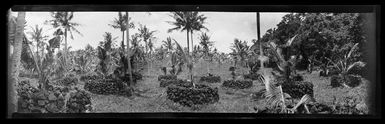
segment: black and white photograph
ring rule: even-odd
[[[246,10],[251,6],[236,6],[234,10],[222,9],[220,5],[211,9],[207,6],[186,6],[194,9],[184,10],[182,5],[161,10],[153,10],[151,5],[134,6],[135,10],[114,9],[105,10],[72,7],[56,5],[59,9],[45,5],[29,7],[26,5],[10,8],[7,15],[8,75],[7,90],[8,116],[12,117],[35,114],[37,118],[42,118],[46,115],[59,114],[65,117],[72,114],[125,113],[169,113],[176,114],[180,113],[197,114],[246,113],[256,117],[260,115],[347,115],[361,116],[372,115],[376,109],[376,85],[377,81],[376,50],[378,25],[375,6],[361,6],[373,11],[311,11],[281,10],[268,11]]]

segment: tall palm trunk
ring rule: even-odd
[[[126,24],[127,36],[126,34],[127,38],[127,52],[128,68],[128,72],[130,81],[128,85],[131,86],[132,86],[133,82],[131,63],[130,56],[130,54],[131,50],[130,52],[129,37],[129,15],[127,11],[126,10],[127,20],[127,26]]]
[[[124,31],[122,31],[122,42],[123,46],[122,47],[123,51],[125,51],[124,44]]]
[[[191,39],[191,47],[193,50],[194,45],[193,44],[193,30],[191,30],[191,37],[190,35]]]
[[[67,72],[67,61],[68,63],[67,58],[67,49],[68,51],[67,44],[68,46],[67,41],[67,30],[65,27],[65,33],[64,31],[65,38],[65,42],[64,57],[64,74],[68,73]]]
[[[18,12],[16,31],[16,33],[14,43],[12,60],[11,65],[11,69],[10,70],[11,72],[9,76],[8,89],[8,113],[7,112],[9,119],[12,115],[12,113],[17,111],[17,93],[16,86],[18,82],[18,77],[20,68],[20,64],[22,45],[23,35],[24,29],[25,17],[26,13],[24,12]]]
[[[260,56],[263,56],[262,41],[260,39],[260,15],[258,11],[257,13],[257,17],[256,15],[257,23],[257,38],[259,39],[257,39],[260,43],[259,48],[260,46]],[[260,67],[263,68],[264,68],[263,62],[264,61],[260,60]]]
[[[190,51],[189,50],[190,46],[189,45],[189,30],[187,30],[187,43],[188,53],[188,55]]]

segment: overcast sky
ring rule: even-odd
[[[252,39],[256,39],[256,13],[240,12],[200,12],[207,17],[205,26],[209,29],[208,33],[212,41],[215,41],[214,45],[218,50],[218,51],[227,53],[231,52],[230,47],[235,38],[242,40],[246,40],[250,45]],[[103,39],[103,35],[107,32],[111,32],[113,37],[117,37],[115,45],[120,43],[122,34],[119,29],[115,29],[108,25],[112,23],[113,19],[117,18],[118,12],[75,12],[74,17],[72,21],[82,25],[76,28],[83,34],[83,36],[73,33],[75,39],[68,38],[68,44],[72,46],[72,50],[83,49],[88,43],[95,48]],[[137,27],[134,29],[130,29],[130,36],[138,31],[139,23],[147,26],[151,30],[156,30],[154,46],[158,48],[161,44],[161,41],[166,39],[169,36],[173,38],[184,47],[187,46],[186,39],[186,32],[175,31],[171,33],[167,33],[167,30],[173,27],[166,21],[173,21],[169,12],[130,12],[130,16]],[[51,25],[44,25],[45,20],[52,19],[49,12],[27,12],[26,15],[27,27],[25,32],[30,32],[32,27],[38,25],[43,28],[43,33],[51,38],[53,30]],[[260,13],[261,37],[267,30],[273,28],[281,21],[283,16],[289,13]],[[200,32],[194,32],[194,45],[198,45]],[[17,16],[17,13],[12,13],[12,15]]]

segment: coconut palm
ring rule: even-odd
[[[127,36],[127,53],[126,57],[127,55],[128,69],[129,79],[130,81],[128,87],[125,88],[128,89],[126,88],[131,87],[134,82],[133,81],[132,73],[131,62],[130,57],[132,53],[131,54],[131,50],[129,46],[129,27],[131,26],[127,25],[126,24],[127,33],[126,38]],[[131,23],[129,22],[130,20],[129,14],[126,10],[127,20],[127,24]],[[131,90],[132,92],[132,89]]]
[[[7,111],[8,117],[11,117],[13,112],[16,112],[17,110],[17,103],[16,90],[15,85],[17,84],[18,80],[18,74],[19,76],[21,54],[24,31],[25,15],[27,14],[24,12],[18,12],[18,16],[16,22],[17,23],[12,22],[17,25],[12,27],[16,27],[14,37],[13,53],[11,61],[11,72],[8,78],[10,82],[8,82],[8,107],[8,113]]]
[[[124,31],[126,31],[127,19],[127,14],[122,14],[120,11],[118,14],[118,18],[114,18],[114,19],[112,23],[113,24],[108,24],[112,27],[116,29],[120,29],[120,30],[122,33],[122,48],[124,51]],[[129,28],[135,28],[135,27],[134,23],[131,22],[129,26]]]
[[[186,30],[187,36],[187,48],[188,52],[190,52],[189,37],[189,33],[191,33],[190,31],[194,30],[198,30],[206,28],[203,25],[205,19],[207,18],[202,15],[199,15],[198,12],[183,12],[177,11],[179,12],[172,12],[172,15],[169,15],[175,20],[174,22],[168,21],[168,23],[174,25],[175,27],[168,30],[168,32],[171,32],[175,30],[179,30],[184,31]]]
[[[145,43],[145,49],[146,47],[145,52],[147,53],[148,51],[149,43],[151,39],[155,38],[154,35],[154,33],[157,31],[150,31],[150,29],[145,26],[147,25],[142,26],[144,25],[140,25],[140,28],[138,29],[139,33],[139,35],[143,40]]]
[[[200,13],[196,12],[192,12],[191,21],[192,19],[191,23],[192,22],[191,39],[191,46],[194,46],[193,39],[193,32],[196,31],[202,31],[200,30],[205,29],[207,31],[209,31],[207,27],[204,26],[205,22],[206,24],[205,20],[208,18],[203,16],[205,15],[197,15]]]
[[[260,57],[261,57],[265,56],[263,55],[262,42],[261,44],[262,40],[260,40],[260,14],[258,11],[256,14],[257,28],[257,38],[259,39],[257,39],[260,43],[259,47],[260,51]],[[264,64],[263,66],[264,61],[260,60],[260,67],[263,68],[264,68]],[[262,59],[265,60],[267,59]]]
[[[65,61],[67,61],[67,51],[65,50],[68,50],[67,39],[68,31],[70,34],[70,38],[73,39],[73,33],[71,32],[75,32],[80,35],[83,36],[82,33],[77,30],[76,27],[81,25],[79,23],[71,22],[74,16],[73,13],[75,12],[51,12],[51,17],[54,19],[50,20],[47,20],[46,23],[48,23],[52,25],[55,28],[62,31],[64,30],[65,45],[64,52]]]
[[[39,55],[39,48],[40,46],[42,53],[44,50],[44,43],[43,41],[49,36],[47,36],[42,33],[43,29],[44,28],[39,28],[39,27],[37,24],[34,29],[33,27],[31,32],[27,32],[30,34],[32,40],[36,42],[36,56],[39,64],[40,62],[41,64],[41,57],[43,57],[43,55]]]
[[[201,45],[203,49],[202,51],[204,54],[206,58],[206,61],[207,59],[210,63],[212,60],[212,58],[210,54],[211,50],[211,46],[212,47],[214,42],[212,41],[210,41],[210,37],[205,33],[202,33],[200,36],[200,45]],[[207,65],[207,69],[208,73],[210,73],[210,69],[208,63]]]
[[[168,38],[164,41],[161,42],[163,43],[162,46],[167,50],[167,54],[171,53],[171,52],[174,48],[175,43],[172,42],[172,38],[170,37],[166,37]]]

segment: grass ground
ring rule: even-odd
[[[157,81],[157,77],[162,74],[160,67],[165,63],[156,63],[148,70],[146,69],[142,71],[143,79],[137,83],[136,88],[140,91],[142,91],[141,96],[137,96],[127,97],[111,95],[103,95],[91,94],[91,99],[93,110],[90,112],[101,113],[130,112],[198,112],[221,113],[246,113],[255,112],[254,107],[264,107],[264,101],[252,99],[252,94],[261,90],[264,89],[263,84],[255,80],[252,87],[248,89],[237,90],[221,87],[223,81],[231,78],[230,71],[227,71],[231,65],[227,63],[221,65],[212,63],[206,66],[207,62],[200,61],[194,65],[194,70],[193,70],[196,82],[199,77],[207,74],[207,66],[210,66],[212,73],[221,77],[221,83],[207,84],[212,87],[218,87],[219,96],[220,98],[218,102],[213,104],[190,107],[185,107],[171,101],[166,98],[166,88],[159,87],[159,81]],[[355,88],[332,88],[330,85],[330,77],[319,77],[317,71],[310,74],[306,72],[299,72],[304,76],[304,80],[312,82],[314,85],[314,97],[319,102],[328,104],[332,104],[334,96],[339,102],[348,96],[362,96],[359,98],[367,98],[367,88],[368,81],[364,80],[360,86]],[[187,71],[186,68],[177,78],[187,78]],[[239,74],[247,74],[247,69],[243,68],[236,71]],[[83,88],[84,82],[79,82],[78,87]],[[201,84],[205,82],[197,82]]]

